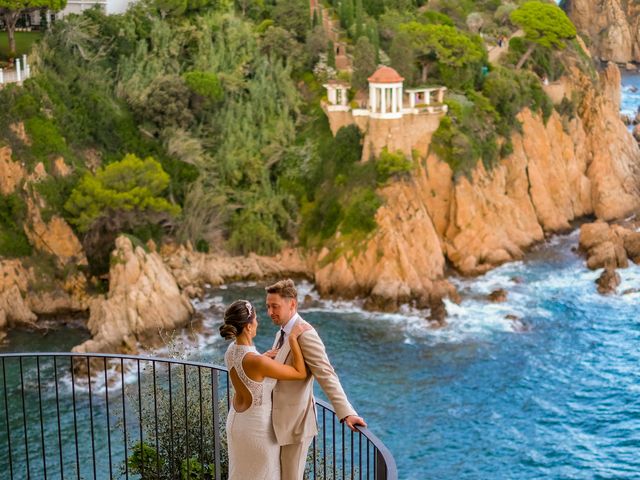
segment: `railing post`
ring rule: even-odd
[[[20,60],[21,59],[16,59],[15,62],[16,75],[16,79],[17,83],[20,83],[21,81],[20,61]]]
[[[387,468],[385,460],[383,455],[380,450],[376,449],[376,459],[375,457],[376,465],[376,476],[375,480],[387,480]]]

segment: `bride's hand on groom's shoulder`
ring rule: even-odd
[[[298,321],[297,321],[292,330],[290,334],[290,339],[295,339],[300,335],[305,332],[312,329],[313,328],[310,324],[305,321],[301,320],[300,320]]]

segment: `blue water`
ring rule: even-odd
[[[637,112],[638,106],[640,106],[640,73],[630,72],[622,72],[621,104],[621,114],[626,115],[633,119]],[[635,89],[637,91],[631,91]]]

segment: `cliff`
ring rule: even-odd
[[[613,61],[619,63],[640,62],[640,3],[628,0],[601,0],[597,1],[583,0],[567,0],[564,5],[568,15],[580,33],[589,39],[591,52],[596,57],[606,61]]]
[[[423,152],[425,159],[409,180],[398,181],[384,188],[385,205],[377,211],[376,220],[379,227],[362,247],[325,265],[321,258],[315,277],[320,291],[326,293],[347,292],[352,295],[373,296],[381,303],[393,304],[411,298],[422,298],[447,292],[446,283],[442,289],[447,261],[463,274],[472,275],[482,273],[505,262],[520,259],[528,247],[544,239],[546,234],[568,230],[571,221],[589,215],[608,221],[623,218],[640,209],[640,149],[619,118],[616,98],[619,94],[620,76],[618,68],[611,64],[602,75],[597,86],[580,71],[574,70],[566,81],[571,82],[571,90],[583,93],[572,120],[554,112],[545,125],[542,118],[526,110],[519,114],[523,132],[513,136],[514,152],[489,173],[479,163],[471,178],[459,178],[456,182],[449,167],[434,155]]]

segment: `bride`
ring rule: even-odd
[[[226,424],[229,460],[229,480],[271,480],[280,478],[280,448],[276,440],[272,425],[271,415],[272,407],[272,391],[277,380],[301,380],[306,378],[307,372],[297,337],[312,326],[302,322],[297,322],[289,337],[290,346],[294,361],[292,366],[284,365],[264,355],[260,355],[253,344],[253,339],[257,334],[258,322],[255,310],[251,303],[245,300],[237,300],[225,310],[223,325],[219,328],[222,338],[236,340],[229,345],[225,357],[225,362],[228,369],[234,392]]]

